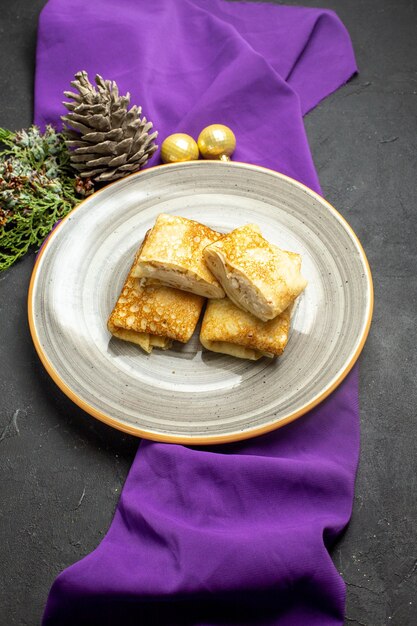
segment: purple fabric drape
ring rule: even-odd
[[[357,367],[326,401],[296,422],[265,436],[245,442],[203,449],[142,441],[129,474],[110,529],[95,551],[61,573],[53,584],[43,618],[43,626],[137,624],[199,625],[248,624],[291,626],[327,626],[343,624],[345,587],[327,552],[350,518],[359,445]],[[232,127],[237,137],[236,159],[262,165],[293,177],[321,192],[307,142],[302,117],[322,99],[343,84],[357,71],[350,39],[335,13],[326,10],[211,0],[50,0],[40,16],[35,92],[35,124],[60,123],[62,93],[80,68],[117,81],[122,92],[129,91],[159,131],[160,140],[172,132],[186,132],[196,136],[204,126],[218,121]]]

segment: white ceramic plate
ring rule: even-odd
[[[198,161],[152,168],[112,184],[82,202],[53,232],[38,258],[32,277],[29,296],[29,319],[32,336],[39,355],[48,372],[63,391],[88,413],[123,431],[157,440],[195,444],[217,443],[242,439],[270,431],[300,416],[324,399],[344,378],[355,362],[364,344],[370,325],[373,301],[371,276],[363,249],[346,221],[321,197],[296,181],[269,170],[245,164]],[[218,231],[227,231],[249,222],[258,223],[267,239],[283,248],[300,253],[303,259],[303,272],[309,283],[298,304],[288,345],[283,356],[275,360],[246,361],[202,350],[197,333],[187,345],[177,344],[167,352],[155,349],[149,356],[136,346],[111,337],[106,328],[106,321],[118,295],[140,241],[162,211],[201,221]]]

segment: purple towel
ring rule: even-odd
[[[111,528],[95,551],[60,574],[52,586],[43,621],[44,626],[87,625],[235,625],[329,626],[343,623],[345,587],[327,552],[350,518],[359,444],[357,368],[326,401],[296,422],[265,436],[245,442],[203,449],[142,441],[123,490]],[[204,126],[217,121],[231,126],[237,137],[236,160],[246,161],[279,170],[320,191],[301,116],[350,78],[356,69],[349,35],[333,11],[211,0],[51,0],[41,14],[37,55],[35,123],[59,123],[62,95],[76,71],[83,69],[117,81],[122,92],[131,91],[133,103],[140,104],[163,138],[173,132],[186,132],[196,136]]]

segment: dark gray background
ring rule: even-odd
[[[307,132],[325,196],[345,215],[363,243],[374,274],[376,304],[372,330],[360,360],[360,388],[362,435],[361,456],[352,521],[332,555],[348,586],[346,624],[407,626],[417,624],[417,599],[416,398],[416,277],[417,225],[416,214],[417,108],[417,7],[414,1],[364,0],[305,0],[286,4],[318,5],[336,10],[351,34],[361,74],[325,101],[306,118]],[[0,426],[1,507],[0,512],[0,625],[38,624],[52,580],[61,570],[93,549],[107,530],[138,441],[108,428],[82,412],[60,392],[42,368],[30,339],[26,311],[27,288],[35,257],[31,255],[0,276],[0,331],[1,335]],[[37,17],[45,0],[0,0],[0,125],[13,129],[30,125],[32,117],[32,96]]]

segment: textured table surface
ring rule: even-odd
[[[361,455],[352,520],[332,555],[348,586],[346,625],[405,626],[417,624],[417,464],[416,321],[417,299],[416,262],[417,250],[416,183],[417,149],[417,2],[402,0],[315,1],[285,2],[335,9],[351,34],[361,74],[325,101],[306,117],[307,132],[325,195],[349,221],[365,247],[374,275],[376,303],[372,330],[360,360],[360,389],[362,436]],[[107,530],[138,442],[109,428],[80,411],[57,388],[42,367],[31,343],[26,314],[27,288],[35,256],[31,255],[0,276],[0,470],[1,474],[0,541],[0,626],[38,625],[50,585],[59,571],[92,550]],[[0,0],[0,126],[16,129],[31,124],[33,79],[37,18],[45,0]]]

